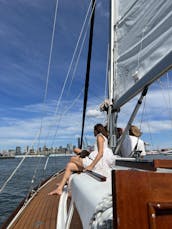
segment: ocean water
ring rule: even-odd
[[[50,157],[45,171],[44,169],[47,158],[45,157],[38,157],[26,158],[21,166],[17,171],[13,178],[9,182],[5,188],[0,194],[0,228],[2,224],[9,216],[32,189],[34,187],[38,185],[42,181],[65,167],[66,164],[69,160],[69,156],[59,156],[55,157]],[[0,159],[0,189],[4,183],[9,177],[19,163],[21,159],[17,158],[13,159]],[[144,158],[150,160],[159,158],[164,159],[172,159],[172,155],[149,155]],[[34,176],[34,183],[31,182]]]
[[[34,187],[40,184],[40,182],[44,180],[55,173],[64,168],[69,159],[69,156],[58,156],[56,157],[49,157],[46,169],[44,169],[46,162],[47,157],[38,157],[26,158],[14,176],[9,182],[2,192],[0,194],[0,227],[2,224],[15,209],[18,205],[23,199],[32,189]],[[9,177],[20,162],[21,158],[17,158],[13,159],[0,159],[0,188],[4,183]],[[34,179],[34,183],[30,182]]]

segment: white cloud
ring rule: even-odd
[[[16,112],[28,112],[32,115],[37,113],[37,117],[18,118],[11,118],[5,117],[1,119],[0,132],[0,143],[1,147],[8,148],[5,146],[14,147],[20,145],[26,146],[35,143],[36,147],[40,139],[37,138],[35,142],[35,137],[39,135],[41,126],[42,104],[31,104],[26,106],[16,108]],[[55,101],[51,101],[46,107],[49,111],[49,115],[44,117],[42,126],[40,144],[47,144],[55,146],[63,145],[64,146],[68,143],[77,144],[77,139],[81,133],[82,113],[78,108],[74,111],[70,110],[62,115],[58,114],[57,116],[53,116],[53,112]],[[152,110],[161,111],[162,109],[157,102],[157,100],[162,101],[158,91],[154,91],[156,92],[151,92],[149,96],[151,101],[149,101],[150,108],[146,110],[146,116],[150,118],[149,120],[144,120],[141,124],[141,130],[142,130],[144,139],[149,142],[147,135],[151,134],[155,136],[164,132],[168,133],[171,129],[171,119],[164,119],[165,115],[162,111],[162,117],[161,119],[158,112],[159,119],[153,120]],[[89,104],[87,113],[86,117],[85,130],[85,135],[89,142],[94,143],[93,127],[96,123],[101,122],[105,119],[105,114],[99,113],[98,106],[99,102],[95,99]],[[133,108],[137,101],[133,101],[121,111],[120,117],[119,126],[125,127],[126,123],[128,120],[129,116],[128,112]],[[140,127],[140,120],[141,115],[140,112],[134,123]],[[70,101],[63,101],[66,107],[71,105]],[[164,145],[164,143],[159,141],[159,144]],[[93,109],[95,106],[97,109]],[[164,103],[162,105],[164,108]],[[165,135],[161,138],[163,139]]]
[[[102,113],[100,111],[93,109],[95,110],[91,109],[87,111],[87,116],[90,117],[98,117],[102,116]]]

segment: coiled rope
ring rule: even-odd
[[[96,211],[92,217],[89,224],[91,229],[109,229],[113,228],[113,219],[112,202],[112,196],[110,193],[109,195],[103,198],[102,202],[100,202],[96,208]]]

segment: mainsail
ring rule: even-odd
[[[124,0],[116,0],[114,4],[112,0],[113,12],[114,18],[112,22],[112,27],[114,28],[114,32],[113,47],[111,47],[113,54],[113,66],[115,66],[112,74],[114,75],[113,84],[113,90],[114,108],[119,108],[137,94],[145,87],[157,79],[165,72],[171,68],[172,64],[172,0],[161,0],[157,1],[153,0],[132,0],[128,1]]]

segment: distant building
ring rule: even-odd
[[[6,151],[2,154],[5,156],[11,156],[9,157],[14,156],[15,156],[16,152],[14,149],[9,149],[8,152]]]
[[[29,150],[29,154],[32,155],[36,154],[35,153],[34,149],[33,148]]]
[[[22,147],[18,146],[16,148],[16,155],[20,155],[21,153],[21,148]]]
[[[72,153],[73,151],[73,145],[71,144],[67,144],[67,153]]]
[[[26,152],[29,152],[29,146],[26,147]]]

